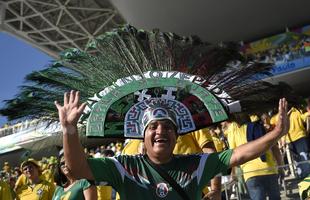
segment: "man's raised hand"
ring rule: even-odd
[[[279,130],[281,132],[281,136],[282,136],[288,133],[289,127],[289,118],[287,108],[287,102],[285,98],[283,98],[279,100],[279,109],[278,107],[279,114],[277,123],[275,128]]]
[[[68,131],[72,128],[76,128],[77,126],[78,121],[86,105],[86,103],[81,104],[79,103],[80,95],[79,91],[73,91],[73,90],[69,93],[65,92],[64,97],[64,103],[62,107],[56,100],[55,104],[58,110],[59,116],[59,120],[61,124],[63,129]]]

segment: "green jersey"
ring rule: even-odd
[[[154,169],[146,162],[146,158],[141,155],[133,156],[125,155],[121,155],[113,158],[107,158],[89,159],[88,161],[96,181],[100,182],[105,181],[115,189],[119,193],[122,200],[141,199],[174,199],[172,200],[182,199],[179,195]],[[191,199],[201,199],[202,190],[215,175],[222,173],[226,173],[229,166],[230,159],[232,154],[232,150],[228,150],[220,153],[185,155],[176,155],[166,164],[160,166],[181,186]]]
[[[52,199],[55,200],[82,200],[86,199],[84,197],[83,191],[89,188],[92,185],[85,179],[81,179],[74,183],[74,185],[68,190],[66,191],[65,192],[63,187],[58,186],[56,189]]]

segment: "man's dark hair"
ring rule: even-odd
[[[106,157],[112,157],[116,154],[111,150],[109,149],[106,149],[103,151],[103,155]]]

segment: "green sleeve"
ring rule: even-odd
[[[118,186],[122,185],[122,180],[121,175],[119,171],[120,165],[116,159],[112,157],[113,158],[92,158],[88,159],[88,163],[94,176],[96,182],[107,182],[109,186],[113,186],[115,189],[119,187]]]
[[[220,173],[222,173],[222,175],[228,175],[230,172],[230,163],[231,157],[233,153],[233,149],[228,149],[228,150],[221,152],[217,153],[219,160],[222,165],[223,168],[221,168]]]
[[[57,186],[53,194],[52,200],[56,199],[57,196],[59,191],[61,188],[60,186]]]
[[[217,152],[215,153],[209,154],[207,158],[204,166],[201,184],[202,187],[206,185],[213,177],[219,174],[226,175],[229,173],[230,160],[233,152],[234,151],[230,149],[221,152]]]
[[[83,191],[89,188],[91,185],[86,179],[80,179],[79,182],[80,186],[83,190]]]

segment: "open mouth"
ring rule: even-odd
[[[168,139],[164,138],[157,138],[159,139],[155,139],[154,143],[157,144],[155,143],[160,144],[164,144],[168,142]]]

